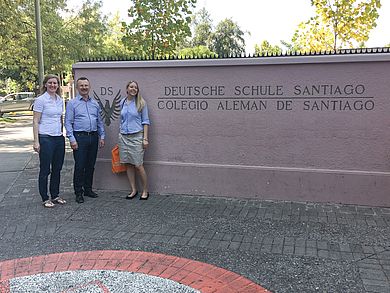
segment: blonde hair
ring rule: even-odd
[[[137,86],[137,93],[135,97],[135,102],[137,109],[138,112],[141,112],[144,107],[146,103],[145,101],[139,92],[139,87],[138,82],[134,81],[129,81],[126,86],[126,91],[131,83],[135,83]]]
[[[47,74],[44,78],[41,89],[40,90],[41,95],[47,91],[46,84],[47,83],[49,79],[55,78],[57,80],[58,86],[57,91],[56,89],[56,94],[60,96],[61,96],[61,92],[60,79],[57,75],[51,74]]]

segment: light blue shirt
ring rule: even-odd
[[[66,135],[69,139],[71,143],[76,141],[73,131],[83,131],[88,132],[97,131],[100,139],[104,139],[105,135],[103,123],[102,119],[100,115],[100,107],[97,101],[89,97],[86,102],[79,94],[76,97],[68,102],[66,109],[65,121]]]
[[[138,112],[134,99],[129,102],[126,98],[121,101],[122,108],[120,118],[121,119],[120,124],[120,134],[132,134],[137,133],[143,130],[143,125],[150,125],[150,121],[149,119],[147,105],[144,106],[141,112]]]
[[[62,98],[58,95],[56,95],[56,99],[51,98],[51,96],[46,92],[35,99],[33,110],[37,112],[41,113],[41,118],[39,122],[38,131],[39,134],[43,134],[53,136],[62,136],[62,117],[64,106]]]

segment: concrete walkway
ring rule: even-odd
[[[148,201],[125,200],[126,191],[110,192],[98,189],[99,197],[95,199],[87,198],[84,204],[77,204],[74,200],[71,183],[73,162],[71,153],[67,152],[62,175],[62,195],[69,203],[50,210],[43,208],[37,190],[38,156],[31,152],[31,118],[27,118],[25,123],[0,128],[0,262],[0,293],[13,282],[12,278],[51,272],[87,270],[122,270],[125,262],[127,272],[137,272],[152,276],[158,275],[202,292],[263,292],[267,289],[272,292],[390,292],[390,209],[346,205],[266,201],[179,195],[163,196],[152,194]],[[174,263],[184,261],[188,266],[186,271],[183,265],[168,277],[167,259],[174,259]],[[126,257],[138,253],[152,257],[137,266]],[[87,283],[101,289],[82,290],[75,287],[72,292],[110,292],[95,283]],[[213,277],[214,287],[202,287],[195,284]],[[114,258],[99,259],[107,250]],[[233,280],[242,280],[241,285],[234,285]],[[187,276],[194,273],[199,273],[197,278]],[[67,266],[59,260],[65,256]],[[12,132],[16,137],[7,139]],[[197,268],[192,263],[200,264]]]

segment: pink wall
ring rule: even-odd
[[[75,77],[86,76],[91,80],[93,90],[102,101],[107,100],[110,104],[118,91],[124,97],[127,80],[137,80],[142,93],[148,104],[151,121],[150,147],[147,152],[145,165],[150,179],[151,192],[159,194],[180,194],[304,201],[346,203],[382,206],[390,206],[390,163],[389,159],[390,141],[390,81],[388,77],[390,70],[390,54],[350,55],[204,60],[113,62],[81,62],[74,65]],[[107,128],[106,148],[100,151],[96,171],[95,184],[97,188],[125,190],[129,189],[125,175],[113,175],[110,169],[110,150],[117,141],[119,123],[116,119]]]

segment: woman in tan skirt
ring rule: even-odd
[[[126,87],[127,97],[121,101],[120,130],[118,142],[120,158],[120,162],[127,165],[127,176],[131,187],[131,191],[126,197],[126,199],[134,199],[138,194],[135,175],[136,170],[139,175],[141,180],[143,190],[139,200],[147,200],[149,196],[147,180],[147,176],[143,164],[144,151],[149,146],[148,135],[148,130],[150,123],[147,106],[145,101],[139,93],[138,83],[134,81],[129,81]]]

